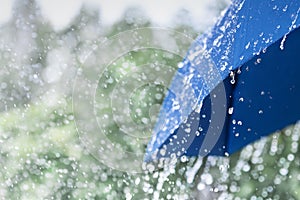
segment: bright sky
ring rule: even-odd
[[[0,25],[4,23],[9,20],[11,14],[12,0],[1,0],[0,5]]]
[[[104,25],[108,25],[120,19],[126,9],[131,6],[141,6],[145,11],[147,16],[149,16],[152,21],[158,25],[166,26],[171,22],[174,17],[174,14],[179,10],[183,8],[190,11],[193,21],[190,23],[197,27],[200,24],[206,26],[212,23],[215,18],[215,13],[209,8],[218,3],[218,0],[146,0],[76,0],[38,0],[44,17],[50,20],[56,30],[59,30],[65,28],[80,9],[82,3],[87,3],[100,9],[101,18]],[[11,9],[13,0],[0,0],[0,25],[8,21],[11,15]]]

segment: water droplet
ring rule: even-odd
[[[201,180],[202,178],[204,180],[206,185],[211,185],[213,182],[213,177],[209,174],[205,174],[201,176]]]
[[[249,41],[245,47],[245,49],[248,49],[250,47],[250,43]]]
[[[224,64],[221,68],[221,71],[225,71],[226,67]]]
[[[1,88],[3,89],[7,88],[7,83],[3,82],[1,84]]]
[[[149,172],[153,172],[155,170],[155,166],[152,164],[150,162],[147,166],[147,168]]]
[[[148,124],[149,120],[148,118],[142,118],[141,120],[144,124]]]
[[[186,162],[187,161],[187,157],[184,155],[180,158],[181,162]]]
[[[289,161],[293,161],[295,157],[293,154],[289,154],[287,157],[287,158]]]
[[[179,67],[177,68],[181,68],[185,65],[184,64],[183,62],[179,62],[177,66]]]
[[[179,110],[180,108],[179,102],[178,101],[174,101],[172,107],[173,110]]]
[[[135,184],[135,185],[139,185],[140,181],[140,180],[139,176],[137,179],[136,177]]]
[[[162,98],[162,94],[161,93],[157,93],[156,92],[155,97],[157,100],[161,100]]]
[[[161,156],[165,156],[166,152],[166,150],[167,149],[163,148],[162,149],[161,148],[159,152]]]
[[[186,133],[190,133],[191,131],[191,127],[190,129],[189,127],[185,129],[185,131]]]
[[[200,182],[197,186],[197,189],[200,191],[204,189],[205,189],[205,184]]]
[[[288,174],[288,170],[285,168],[281,168],[279,171],[281,175],[286,176]]]
[[[224,172],[225,168],[224,165],[220,165],[219,168],[220,171],[223,172]]]
[[[284,50],[284,44],[286,40],[287,36],[288,35],[284,35],[283,39],[281,40],[280,47],[281,50]]]
[[[235,75],[233,71],[231,71],[230,74],[231,79],[230,82],[231,84],[235,84]]]
[[[257,58],[256,63],[259,63],[257,64],[261,63],[261,58]]]
[[[229,115],[233,114],[234,107],[230,107],[228,110],[228,114],[231,114]]]

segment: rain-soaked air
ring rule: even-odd
[[[37,0],[2,0],[0,7],[0,199],[24,200],[45,199],[105,199],[112,200],[127,199],[182,200],[199,199],[238,200],[289,199],[300,200],[300,159],[299,155],[300,131],[300,67],[299,53],[300,49],[300,2],[295,0],[244,0],[164,1],[154,0],[150,2],[133,0],[124,2],[113,0],[109,2],[82,0],[49,1]]]

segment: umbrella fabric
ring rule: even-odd
[[[173,79],[163,103],[157,123],[154,129],[154,134],[148,145],[145,160],[149,161],[161,157],[188,155],[188,156],[227,155],[234,153],[246,145],[277,130],[294,123],[300,118],[300,1],[291,0],[287,1],[277,0],[247,0],[243,1],[233,1],[222,17],[210,31],[198,37],[191,46],[183,62],[178,65],[179,68]]]

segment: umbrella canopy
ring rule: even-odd
[[[222,156],[232,154],[251,142],[294,123],[300,118],[300,1],[290,0],[286,1],[278,0],[246,0],[242,1],[236,0],[231,4],[222,17],[210,31],[197,38],[190,48],[183,62],[178,64],[179,68],[172,81],[164,101],[154,130],[154,134],[148,145],[145,160],[150,161],[162,157],[179,156],[183,155],[194,156],[218,155]]]

